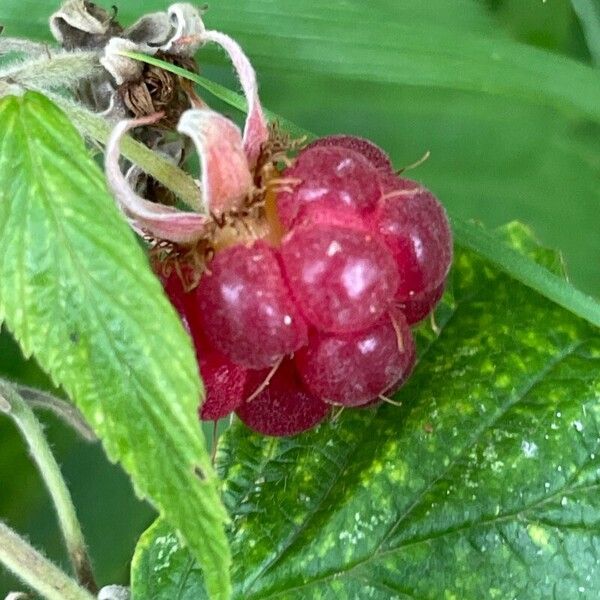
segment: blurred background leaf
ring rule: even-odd
[[[317,134],[344,131],[369,137],[388,149],[398,167],[412,163],[430,149],[432,158],[409,175],[431,187],[455,214],[478,219],[490,227],[516,218],[530,225],[544,243],[563,251],[571,280],[582,289],[600,295],[600,119],[590,117],[600,92],[600,70],[593,70],[588,42],[590,29],[578,6],[598,0],[561,0],[526,2],[519,0],[381,0],[366,4],[358,0],[330,3],[314,0],[213,0],[206,16],[207,26],[226,31],[240,40],[258,70],[264,104]],[[118,543],[121,535],[133,540],[150,513],[133,499],[129,486],[120,472],[105,463],[98,448],[86,446],[54,422],[49,430],[73,488],[102,578],[115,578],[130,554]],[[0,511],[53,555],[59,543],[54,521],[15,434],[1,423]],[[41,0],[1,0],[0,19],[8,34],[50,40],[46,18],[61,2]],[[230,86],[235,85],[231,69],[221,53],[208,49],[199,53],[203,75]],[[126,25],[145,12],[167,8],[168,0],[120,3],[119,18]],[[30,384],[36,370],[15,360],[14,350],[3,344],[0,351],[2,366]],[[503,76],[516,78],[521,87],[505,86]],[[564,97],[556,91],[561,86],[568,88]],[[111,510],[113,500],[122,510]]]

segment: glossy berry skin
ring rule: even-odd
[[[365,157],[354,151],[333,146],[313,146],[302,151],[293,166],[285,170],[281,177],[290,180],[289,189],[280,192],[277,199],[277,209],[280,220],[286,229],[291,228],[304,213],[312,211],[331,210],[344,214],[368,215],[376,208],[381,192],[377,171]]]
[[[445,289],[445,279],[438,287],[431,291],[425,292],[421,294],[413,296],[411,299],[404,302],[400,302],[396,305],[403,313],[408,323],[412,325],[422,320],[432,312],[442,297]]]
[[[275,253],[265,242],[259,241],[250,246],[243,245],[231,246],[219,252],[209,264],[209,270],[203,276],[195,293],[196,309],[201,318],[203,331],[211,345],[239,366],[252,369],[259,369],[272,366],[283,356],[293,352],[306,343],[307,335],[306,326],[292,301],[281,273]]]
[[[373,235],[359,231],[321,223],[295,228],[283,238],[280,251],[284,272],[297,305],[305,318],[317,329],[328,332],[345,333],[364,329],[375,323],[390,305],[398,285],[398,272],[391,254]]]
[[[267,388],[249,402],[245,402],[237,408],[236,413],[241,420],[249,427],[255,431],[264,435],[275,436],[287,436],[294,435],[313,427],[322,421],[328,414],[331,407],[307,391],[303,386],[292,360],[285,359],[272,378]],[[269,374],[268,370],[250,372],[247,388],[247,398],[261,385]]]
[[[388,195],[380,204],[374,224],[375,233],[383,240],[394,257],[400,277],[400,282],[395,295],[396,300],[403,303],[438,289],[443,283],[449,270],[452,258],[452,237],[445,210],[432,194],[423,188],[396,197]]]
[[[378,146],[369,140],[356,136],[345,135],[333,135],[320,138],[312,142],[306,147],[305,151],[311,148],[320,147],[333,147],[342,148],[356,152],[360,154],[370,162],[376,168],[384,172],[393,172],[393,166],[387,154]]]
[[[207,421],[220,419],[228,415],[238,407],[246,399],[246,388],[248,376],[248,371],[234,363],[218,351],[206,347],[197,349],[197,356],[206,395],[200,409],[200,419]]]
[[[235,364],[222,354],[211,346],[206,338],[202,333],[202,327],[194,301],[194,293],[186,292],[177,273],[173,272],[168,277],[160,276],[164,289],[172,304],[179,314],[186,329],[190,335],[194,344],[197,360],[205,391],[205,397],[200,409],[200,419],[205,420],[217,420],[230,414],[246,398],[245,391],[247,376],[247,370]]]
[[[307,346],[296,353],[295,362],[303,382],[310,391],[327,402],[347,406],[358,406],[375,401],[379,396],[406,379],[414,364],[415,350],[413,339],[407,323],[402,314],[396,310],[392,317],[387,315],[373,326],[363,332],[348,334],[326,334],[319,332],[312,332]]]

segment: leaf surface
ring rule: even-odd
[[[201,391],[194,352],[179,320],[149,268],[146,257],[106,189],[101,171],[88,155],[84,143],[67,119],[52,103],[39,94],[28,93],[21,97],[6,97],[0,103],[0,315],[28,357],[33,354],[45,371],[68,392],[103,442],[110,460],[119,461],[132,479],[139,496],[147,497],[189,544],[205,570],[207,586],[215,598],[228,598],[229,549],[224,532],[226,517],[197,417],[197,409]]]
[[[424,325],[419,334],[420,359],[413,377],[396,397],[403,407],[384,405],[375,410],[348,410],[338,419],[304,435],[282,440],[254,435],[238,421],[219,443],[218,464],[233,524],[230,533],[233,555],[234,597],[251,600],[316,598],[441,599],[516,598],[526,600],[549,598],[593,598],[600,594],[599,560],[600,540],[600,332],[532,291],[468,251],[458,248],[452,274],[452,292],[438,313],[441,333],[436,339]],[[200,572],[160,520],[143,536],[134,559],[133,587],[138,598],[199,598]],[[499,235],[559,273],[561,267],[555,256],[536,247],[523,227],[512,225]],[[158,557],[167,555],[173,559],[168,565]],[[147,577],[154,569],[161,573],[159,577]]]

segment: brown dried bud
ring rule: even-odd
[[[50,17],[50,28],[56,40],[67,50],[81,49],[92,50],[102,50],[109,39],[122,33],[123,29],[116,19],[115,10],[112,14],[91,2],[84,0],[69,0],[55,13]]]
[[[156,125],[169,129],[174,129],[182,113],[191,107],[185,83],[181,78],[162,69],[148,64],[144,64],[141,78],[137,81],[125,82],[117,89],[125,105],[135,118],[147,116],[159,112],[164,112],[166,116]],[[194,59],[177,59],[158,52],[157,57],[196,72],[198,69]]]

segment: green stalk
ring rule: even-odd
[[[460,245],[475,252],[515,279],[525,284],[550,300],[595,325],[600,327],[600,303],[592,297],[585,294],[563,279],[500,241],[494,234],[475,224],[453,217],[451,220],[454,237]]]
[[[97,438],[92,429],[88,426],[80,412],[75,406],[45,391],[27,386],[15,384],[16,390],[32,409],[39,409],[46,410],[51,412],[77,432],[85,441],[92,442],[96,442]]]
[[[194,180],[189,174],[158,155],[143,144],[128,136],[124,136],[120,145],[122,155],[172,191],[190,207],[196,210],[202,210],[201,192]],[[64,110],[75,125],[85,136],[105,145],[112,130],[112,126],[104,120],[104,118],[92,112],[66,97],[41,89],[37,89],[40,93],[44,94]]]
[[[67,549],[68,554],[78,581],[86,588],[91,591],[96,592],[97,588],[83,535],[70,494],[65,482],[40,425],[31,409],[23,399],[11,386],[0,380],[0,411],[7,413],[14,421],[21,432],[29,447],[32,458],[38,467],[54,504]]]
[[[19,578],[47,600],[94,600],[94,596],[84,589],[38,552],[0,520],[0,561]]]

